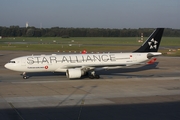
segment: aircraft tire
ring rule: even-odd
[[[91,79],[94,79],[94,76],[93,75],[89,75],[90,80]]]
[[[28,77],[27,76],[23,76],[23,79],[28,79]]]
[[[101,77],[99,75],[95,75],[95,78],[98,79]]]

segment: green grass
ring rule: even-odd
[[[57,44],[58,43],[67,43],[84,44],[122,44],[120,43],[124,44],[131,43],[136,43],[137,39],[138,38],[130,37],[123,37],[125,38],[121,37],[79,37],[69,38],[53,37],[39,37],[41,38],[35,37],[18,37],[14,38],[3,38],[0,42],[24,42],[24,43],[28,42],[45,43],[54,43],[55,40]]]
[[[118,51],[118,52],[131,51],[135,50],[143,44],[137,42],[139,38],[135,37],[77,37],[71,38],[51,37],[18,37],[14,38],[12,37],[8,37],[6,38],[0,39],[0,50],[17,50],[26,51],[43,51],[58,52],[56,51],[63,52],[63,51],[67,52],[71,51],[72,52],[76,51],[77,52],[81,51],[85,49],[89,52],[99,52]],[[168,48],[170,48],[161,50],[160,51],[167,54],[168,50],[170,49],[177,48],[175,49],[180,48],[180,37],[163,37],[161,43],[161,48],[162,46]],[[180,56],[180,51],[176,50],[178,51],[172,52],[174,53],[170,55]]]
[[[142,44],[137,42],[139,38],[135,37],[74,37],[70,38],[52,37],[18,37],[14,38],[12,37],[8,37],[0,40],[0,43],[7,42],[12,42],[10,43],[17,42],[25,42],[23,43],[30,42],[35,42],[40,44],[42,43],[46,44],[50,43],[54,43],[55,40],[56,42],[57,43],[67,43],[84,44],[125,44],[138,45]],[[161,45],[167,46],[174,45],[172,46],[176,46],[180,45],[180,37],[163,37],[162,40]],[[146,39],[148,38],[143,38]],[[72,42],[73,41],[75,42]]]
[[[106,45],[102,46],[98,47],[100,46],[85,46],[81,45],[83,46],[73,45],[72,46],[66,45],[50,44],[42,44],[44,45],[38,44],[32,44],[26,45],[18,44],[14,44],[9,46],[5,45],[2,45],[0,48],[2,50],[13,50],[30,51],[47,51],[56,52],[58,51],[63,52],[63,51],[67,52],[72,51],[76,51],[78,52],[84,50],[84,49],[88,51],[89,52],[101,52],[118,51],[128,51],[132,50],[137,49],[137,46],[110,46]],[[133,48],[135,49],[132,49]]]

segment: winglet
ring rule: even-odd
[[[133,52],[157,52],[161,41],[162,36],[164,29],[165,28],[158,28],[155,30],[154,31],[149,37],[142,45],[140,48]]]

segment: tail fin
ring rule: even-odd
[[[133,52],[157,52],[161,41],[162,36],[164,29],[165,28],[158,28],[155,30],[154,31],[149,37],[142,45],[140,48]]]

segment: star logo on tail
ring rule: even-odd
[[[150,47],[150,49],[157,49],[157,43],[159,43],[155,40],[154,39],[153,37],[149,43],[148,41],[148,43]]]

